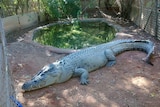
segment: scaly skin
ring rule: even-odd
[[[152,53],[154,49],[154,45],[151,41],[147,40],[139,40],[125,39],[123,40],[117,40],[107,43],[95,46],[80,50],[80,51],[73,53],[63,58],[56,62],[54,62],[51,64],[44,66],[31,80],[24,83],[22,87],[23,90],[28,91],[29,91],[45,87],[55,83],[61,83],[66,81],[70,79],[71,77],[80,76],[80,82],[81,84],[86,85],[88,84],[88,76],[89,72],[93,71],[97,69],[106,65],[107,66],[113,66],[116,62],[116,58],[115,56],[125,51],[132,50],[139,50],[144,51],[148,54],[147,55],[145,59],[146,62],[151,64],[149,60]]]

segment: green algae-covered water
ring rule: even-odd
[[[49,45],[54,46],[59,48],[63,48],[78,49],[95,45],[108,42],[112,40],[115,36],[116,31],[115,30],[114,28],[105,23],[97,22],[75,22],[71,24],[55,24],[54,26],[50,27],[46,27],[42,29],[37,31],[34,35],[34,36],[33,40],[41,44],[45,45]]]

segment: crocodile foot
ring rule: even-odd
[[[89,84],[89,81],[85,79],[81,79],[80,82],[81,85],[85,85]]]
[[[116,64],[116,61],[114,59],[113,61],[109,61],[106,65],[108,67],[110,67]]]

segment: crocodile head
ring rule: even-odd
[[[54,64],[49,64],[51,65],[47,65],[42,68],[32,79],[28,81],[23,84],[22,89],[25,91],[29,91],[45,87],[55,83],[58,81],[60,74],[61,74],[59,69],[56,68]]]

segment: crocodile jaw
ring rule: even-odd
[[[50,85],[56,83],[58,76],[57,77],[53,77],[49,75],[50,76],[45,77],[41,77],[37,79],[37,77],[32,79],[31,80],[26,82],[22,85],[22,89],[25,91],[29,91],[39,89]]]
[[[52,84],[57,83],[57,80],[58,82],[60,75],[61,77],[61,70],[59,69],[54,69],[56,68],[52,65],[54,64],[50,64],[50,65],[45,66],[43,69],[30,80],[26,82],[22,85],[22,89],[25,91],[29,91],[38,89],[48,86]]]
[[[46,81],[47,80],[40,78],[42,79],[38,78],[40,79],[33,79],[35,78],[31,79],[31,80],[26,82],[22,85],[22,89],[25,91],[29,91],[37,89],[42,88],[46,86],[47,86]]]

